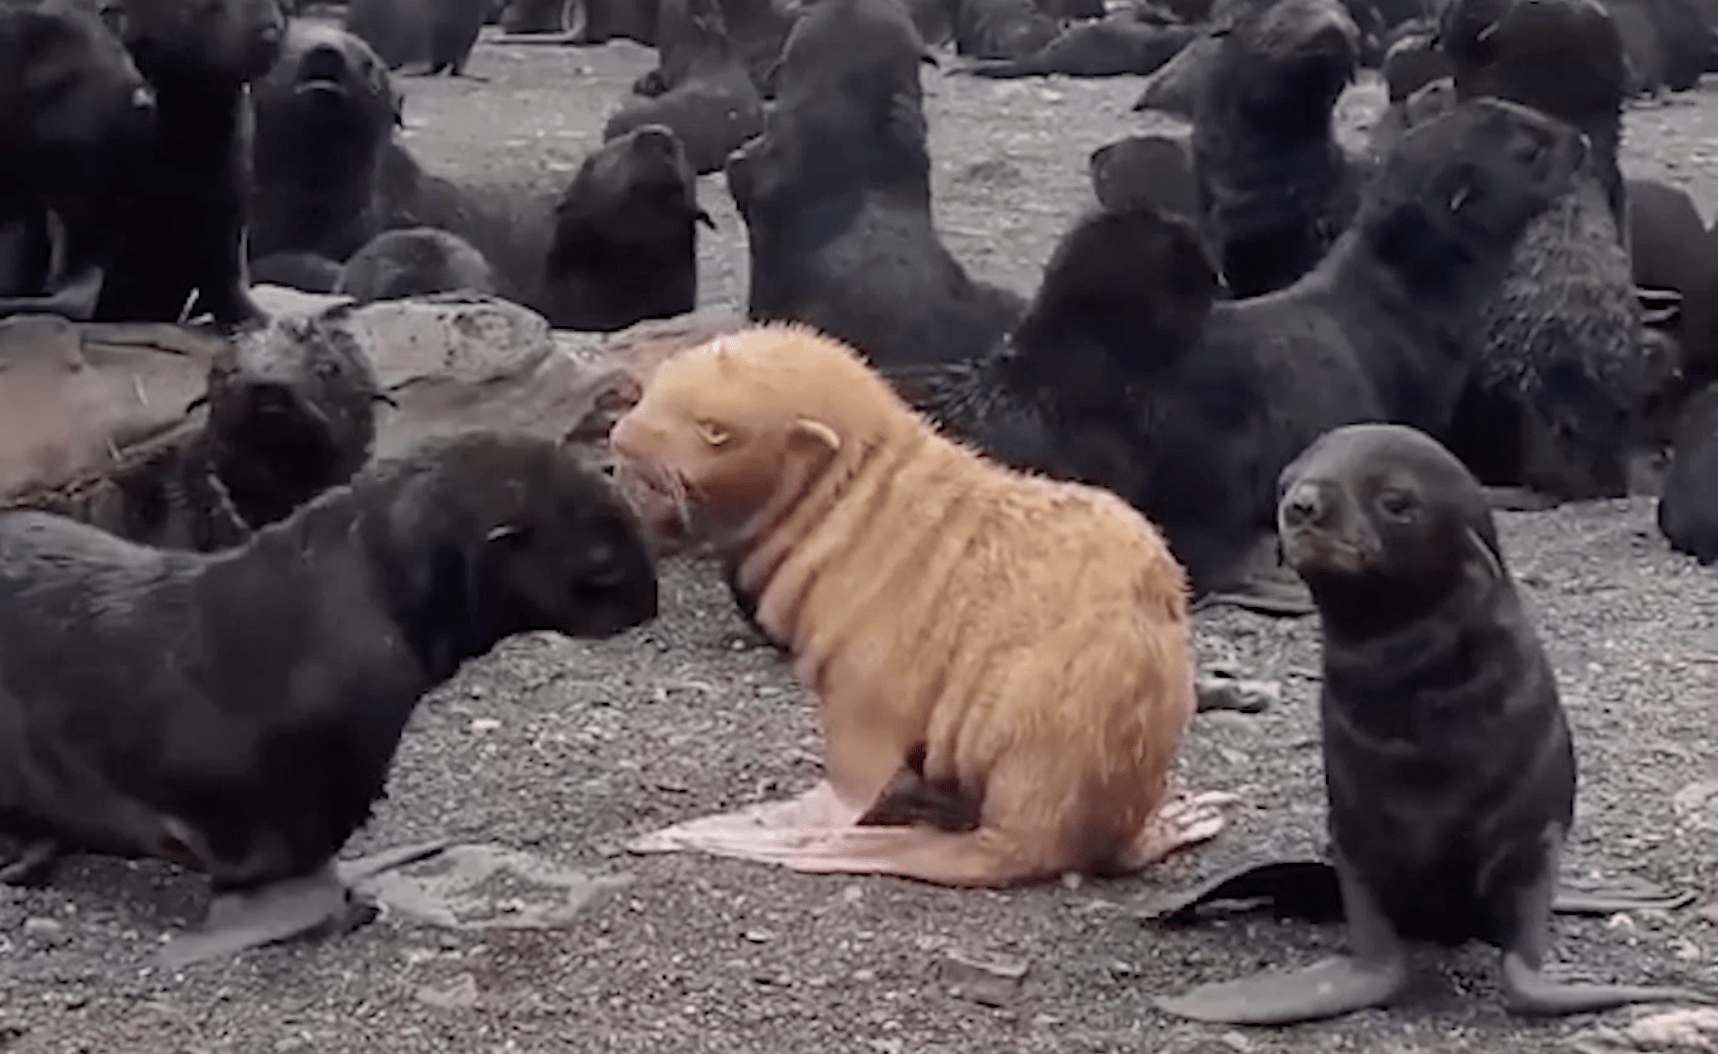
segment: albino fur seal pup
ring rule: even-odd
[[[799,799],[690,822],[635,842],[634,851],[698,850],[816,872],[883,873],[957,886],[1009,886],[1076,872],[1113,874],[1137,869],[1219,829],[1222,818],[1205,802],[1176,797],[1169,772],[1195,704],[1184,575],[1151,525],[1115,496],[1096,488],[1027,476],[991,463],[935,432],[848,348],[797,325],[774,325],[726,336],[668,359],[610,437],[620,468],[685,509],[685,516],[738,564],[737,581],[767,632],[790,645],[799,679],[819,694],[828,777]]]
[[[0,834],[54,842],[61,850],[158,857],[207,873],[215,896],[208,930],[175,939],[163,952],[173,965],[289,938],[345,917],[351,908],[331,861],[382,792],[402,729],[420,697],[505,637],[534,629],[605,637],[655,616],[655,573],[635,516],[604,477],[546,439],[476,431],[421,446],[408,457],[380,463],[234,550],[218,554],[175,553],[138,546],[86,525],[38,511],[0,514]]]
[[[1484,490],[1456,457],[1426,434],[1402,426],[1367,424],[1334,429],[1310,447],[1283,472],[1278,515],[1284,558],[1307,582],[1321,614],[1324,638],[1321,713],[1330,838],[1346,922],[1349,953],[1303,969],[1202,986],[1157,1004],[1172,1014],[1212,1022],[1284,1025],[1391,1003],[1409,985],[1408,940],[1429,940],[1451,945],[1478,938],[1499,946],[1506,1005],[1520,1014],[1566,1014],[1659,1000],[1711,1001],[1687,989],[1555,983],[1542,974],[1561,850],[1572,819],[1576,784],[1575,756],[1554,676],[1506,568]]]

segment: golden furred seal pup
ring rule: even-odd
[[[1007,886],[1074,872],[1110,874],[1138,869],[1221,828],[1214,797],[1186,798],[1171,791],[1170,769],[1195,705],[1184,574],[1155,529],[1122,500],[1098,488],[1028,476],[993,463],[935,433],[850,349],[801,326],[770,325],[719,338],[666,361],[611,435],[616,460],[736,562],[738,590],[754,601],[761,627],[792,648],[797,676],[819,696],[827,779],[798,799],[696,820],[643,838],[633,851],[703,850],[717,855],[781,863],[801,871],[897,874],[948,885]]]

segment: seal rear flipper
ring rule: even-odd
[[[1718,1002],[1712,995],[1679,987],[1557,983],[1542,973],[1542,964],[1549,945],[1552,905],[1556,892],[1563,836],[1560,825],[1552,825],[1541,835],[1537,849],[1538,860],[1531,881],[1490,891],[1491,907],[1499,918],[1501,939],[1501,983],[1507,1007],[1514,1013],[1553,1016],[1599,1011],[1627,1005],[1656,1002],[1690,1002],[1704,1004]]]
[[[160,951],[161,965],[175,970],[199,961],[227,956],[243,950],[287,941],[349,932],[375,919],[378,910],[373,905],[353,897],[330,863],[305,876],[217,894],[211,904],[207,920],[198,931],[174,935]]]
[[[1331,867],[1340,884],[1350,955],[1326,959],[1297,971],[1263,973],[1234,981],[1204,984],[1183,995],[1154,1000],[1159,1009],[1176,1016],[1214,1023],[1277,1025],[1325,1019],[1392,1002],[1408,983],[1408,956],[1400,936],[1375,897],[1351,868],[1338,859]]]

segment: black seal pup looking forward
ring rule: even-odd
[[[1319,608],[1323,630],[1322,732],[1330,833],[1351,951],[1297,971],[1206,985],[1158,1004],[1172,1014],[1208,1021],[1275,1025],[1324,1018],[1392,1002],[1409,984],[1407,940],[1429,940],[1451,945],[1478,938],[1501,947],[1504,1000],[1516,1013],[1567,1014],[1661,1000],[1711,1001],[1698,992],[1675,988],[1556,983],[1542,974],[1562,848],[1573,817],[1577,767],[1553,673],[1505,565],[1485,492],[1459,459],[1426,434],[1403,426],[1366,424],[1335,429],[1310,447],[1283,472],[1278,519],[1285,559],[1305,579]]]
[[[237,549],[210,555],[153,550],[49,513],[0,514],[0,833],[73,850],[162,858],[207,873],[216,896],[206,931],[178,938],[164,949],[170,963],[188,962],[292,937],[346,916],[352,908],[331,861],[381,793],[404,725],[420,697],[507,636],[536,629],[601,638],[650,619],[658,608],[654,568],[635,515],[605,478],[548,439],[474,431],[423,445],[406,457],[377,464]]]

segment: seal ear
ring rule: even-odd
[[[799,418],[790,426],[789,433],[790,442],[794,440],[808,440],[813,443],[824,447],[831,453],[838,451],[842,445],[842,441],[834,429],[822,422],[809,418]]]
[[[486,541],[491,543],[523,535],[523,529],[516,525],[503,524],[492,528],[486,535]]]
[[[1465,528],[1466,538],[1485,564],[1492,577],[1496,580],[1505,580],[1507,576],[1502,561],[1501,554],[1471,525]]]

